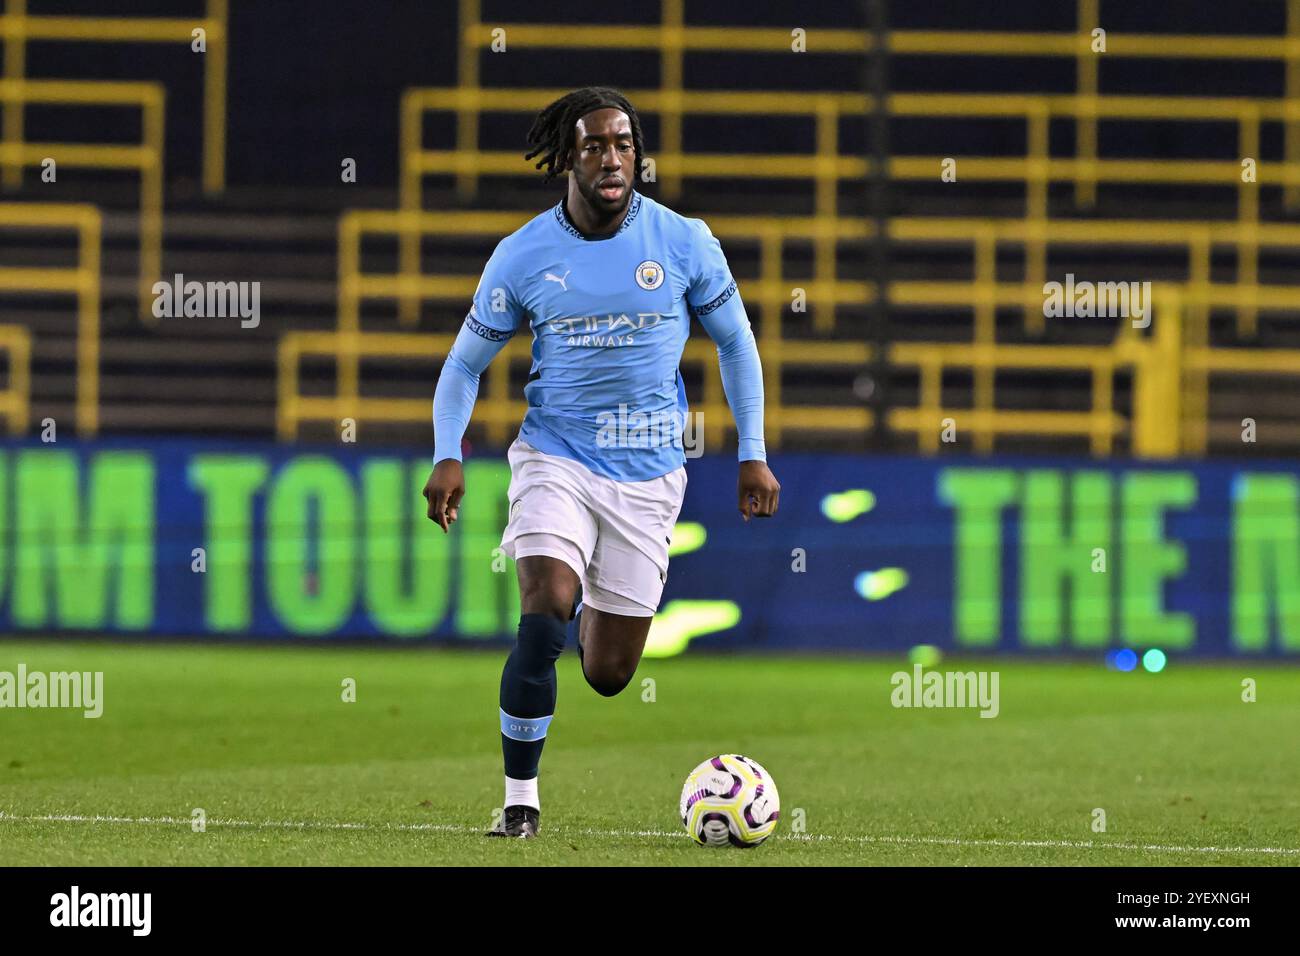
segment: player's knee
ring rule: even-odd
[[[521,613],[526,614],[537,614],[555,618],[566,624],[569,621],[573,606],[572,596],[564,596],[542,581],[521,586]]]
[[[567,631],[567,621],[558,617],[541,613],[525,611],[521,616],[517,642],[512,655],[527,672],[552,663],[560,656],[566,643]]]
[[[527,605],[521,605],[521,613],[526,614],[536,614],[558,621],[566,627],[570,619],[570,607],[564,607],[561,602],[543,601]]]
[[[629,685],[635,669],[622,670],[616,667],[592,665],[584,665],[584,676],[591,687],[604,697],[615,697]]]

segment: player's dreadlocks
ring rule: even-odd
[[[587,87],[570,92],[552,103],[539,112],[527,136],[528,144],[533,148],[524,156],[528,161],[540,155],[536,168],[546,167],[543,181],[549,181],[568,169],[568,154],[574,147],[576,121],[588,113],[603,108],[619,109],[629,116],[635,156],[634,177],[639,181],[644,151],[642,132],[638,115],[626,98],[617,90],[601,87]]]

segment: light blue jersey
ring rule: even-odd
[[[597,474],[621,481],[644,481],[676,470],[686,461],[681,438],[688,405],[678,368],[694,315],[718,345],[724,388],[738,427],[740,460],[764,460],[762,375],[757,349],[737,288],[719,244],[702,220],[684,218],[651,199],[633,192],[625,219],[614,236],[587,240],[569,220],[562,201],[500,242],[486,265],[471,308],[440,375],[434,402],[435,460],[461,457],[460,444],[477,395],[479,374],[524,322],[533,333],[531,372],[524,392],[529,406],[518,436],[539,450],[578,461]]]

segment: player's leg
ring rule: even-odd
[[[638,615],[618,614],[596,608],[585,601],[580,615],[579,644],[584,676],[590,685],[603,696],[612,697],[621,692],[631,680],[639,664],[653,618],[653,610],[648,614],[641,613],[650,609],[637,609]]]
[[[598,533],[592,557],[585,576],[578,633],[583,670],[588,683],[604,697],[619,694],[632,679],[641,658],[666,581],[670,538],[683,501],[686,479],[684,468],[650,481],[624,483],[605,481],[592,484],[592,502],[598,518]]]
[[[589,560],[596,535],[596,523],[583,501],[580,483],[569,474],[570,465],[553,461],[519,441],[509,451],[512,476],[509,491],[509,520],[501,541],[504,552],[515,559],[521,598],[521,615],[516,643],[503,668],[498,704],[505,778],[505,817],[496,833],[509,836],[535,835],[541,806],[538,791],[539,761],[557,701],[555,663],[565,644],[568,625],[581,576]]]
[[[524,535],[516,539],[517,567],[522,612],[515,644],[503,667],[499,698],[502,749],[505,775],[505,817],[494,835],[523,836],[536,834],[540,812],[538,781],[541,754],[557,702],[556,661],[564,649],[568,623],[579,586],[578,576],[566,560],[538,552],[540,535]],[[532,834],[521,832],[530,827]]]

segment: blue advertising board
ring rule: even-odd
[[[694,648],[892,652],[923,644],[976,653],[1097,653],[1119,647],[1211,656],[1300,654],[1300,466],[1278,462],[1157,463],[997,457],[973,459],[790,454],[769,461],[783,488],[777,517],[744,523],[736,509],[736,461],[721,455],[692,460],[666,588],[647,653],[667,655]],[[449,536],[427,520],[421,494],[430,459],[403,449],[188,440],[0,444],[0,632],[9,633],[83,632],[308,640],[491,641],[514,633],[519,605],[512,563],[497,548],[507,511],[508,470],[504,458],[476,457],[465,462],[467,495]]]

